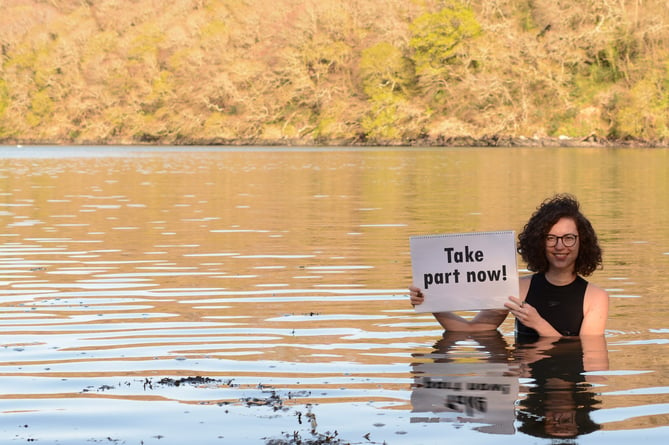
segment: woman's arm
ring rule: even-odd
[[[583,307],[584,318],[580,330],[579,335],[603,335],[605,330],[607,318],[608,319],[609,297],[606,291],[590,283],[589,283],[586,290]]]
[[[464,318],[452,312],[439,312],[433,314],[437,320],[446,331],[469,332],[477,332],[494,330],[498,328],[508,315],[508,310],[502,309],[496,310],[494,309],[480,310],[475,317],[470,320]]]
[[[509,310],[501,309],[497,310],[490,309],[480,311],[475,317],[470,320],[462,317],[453,312],[438,312],[433,314],[436,319],[446,331],[461,332],[479,332],[497,329],[507,316]],[[423,304],[424,296],[419,288],[415,286],[409,286],[410,296],[410,300],[413,306]]]

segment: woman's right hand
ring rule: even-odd
[[[410,301],[413,306],[419,305],[423,303],[424,299],[424,296],[422,292],[418,287],[412,285],[410,286],[409,287],[410,297]]]

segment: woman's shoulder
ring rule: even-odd
[[[586,294],[586,298],[595,299],[604,299],[608,300],[608,292],[604,289],[591,282],[587,281]]]
[[[585,294],[583,305],[584,314],[590,314],[591,318],[593,313],[594,315],[604,320],[608,317],[609,303],[609,296],[607,291],[592,283],[588,283]]]

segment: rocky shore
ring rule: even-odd
[[[96,146],[105,145],[124,146],[145,145],[168,146],[182,146],[186,148],[190,146],[271,147],[595,147],[609,148],[614,147],[669,148],[669,141],[659,140],[654,141],[631,138],[619,139],[610,139],[592,135],[585,137],[533,137],[494,135],[481,137],[465,136],[446,136],[430,137],[408,140],[369,140],[361,136],[352,138],[327,140],[297,139],[284,138],[280,139],[266,139],[262,138],[246,139],[238,139],[210,138],[206,139],[190,138],[171,139],[145,136],[133,140],[100,140],[80,142],[76,144],[68,141],[58,141],[35,139],[10,139],[0,140],[0,145],[11,146],[28,146],[32,145],[49,146]]]

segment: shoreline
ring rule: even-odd
[[[58,141],[35,138],[9,138],[0,140],[2,146],[97,146],[181,146],[185,147],[202,146],[220,146],[243,147],[259,146],[272,147],[412,147],[444,148],[517,147],[554,147],[609,148],[619,147],[634,148],[669,148],[669,141],[651,141],[633,138],[615,139],[602,138],[595,135],[584,137],[517,137],[493,135],[476,138],[471,136],[458,136],[452,137],[444,136],[405,140],[367,140],[363,138],[348,138],[325,140],[295,139],[294,138],[268,139],[257,138],[237,139],[210,138],[206,139],[190,138],[181,138],[173,141],[157,138],[132,140]]]

